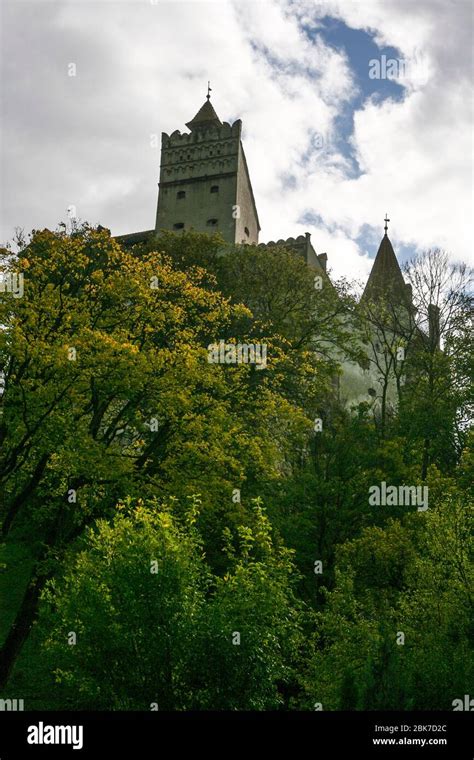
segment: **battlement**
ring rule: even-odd
[[[327,253],[316,254],[311,242],[311,234],[308,232],[302,235],[296,237],[290,237],[286,239],[278,239],[276,242],[272,240],[267,243],[260,243],[257,247],[263,247],[280,246],[289,248],[301,255],[309,266],[316,270],[321,271],[326,275],[327,261]]]
[[[306,235],[300,235],[296,238],[292,237],[285,239],[279,239],[276,241],[272,240],[266,243],[259,243],[259,247],[275,246],[278,245],[292,247],[296,245],[305,245],[309,236],[310,239],[310,233],[306,233]]]
[[[237,171],[242,122],[238,120],[232,126],[225,122],[221,125],[213,124],[197,129],[189,133],[181,133],[178,129],[170,135],[163,133],[162,138],[160,188],[165,183],[180,182],[184,180],[207,176],[214,176]]]
[[[221,126],[213,125],[194,131],[181,133],[178,129],[169,135],[163,131],[161,137],[161,145],[163,149],[174,147],[188,147],[188,145],[206,142],[212,142],[226,140],[233,138],[240,141],[242,129],[242,122],[239,118],[231,125],[225,121]]]

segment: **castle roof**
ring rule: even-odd
[[[191,131],[202,128],[206,128],[210,126],[217,126],[221,128],[222,124],[215,111],[208,97],[205,102],[191,121],[187,122],[186,125]]]
[[[386,232],[381,242],[369,277],[362,298],[364,300],[376,300],[382,297],[387,297],[396,302],[406,302],[408,297],[408,291],[399,265],[390,240]]]

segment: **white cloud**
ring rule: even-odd
[[[10,238],[14,227],[53,227],[66,216],[67,205],[74,204],[80,217],[109,226],[115,235],[154,226],[160,150],[150,146],[150,135],[182,129],[203,103],[208,78],[213,86],[213,102],[222,120],[243,119],[245,147],[261,222],[263,241],[310,231],[317,251],[325,250],[336,275],[367,276],[370,261],[355,241],[365,224],[381,230],[383,215],[389,211],[393,242],[418,247],[442,245],[458,259],[472,257],[472,230],[467,227],[472,201],[471,136],[471,94],[466,54],[470,47],[469,3],[450,4],[431,0],[381,2],[315,1],[215,2],[74,2],[5,4],[2,47],[4,92],[2,239]],[[364,174],[356,179],[349,172],[346,158],[335,148],[336,120],[353,96],[357,86],[346,55],[318,39],[311,41],[301,28],[302,18],[315,29],[324,13],[336,16],[352,27],[374,32],[379,43],[398,47],[404,57],[425,61],[424,79],[407,70],[405,101],[368,101],[354,116],[353,149]],[[322,219],[313,226],[297,222],[306,211]],[[77,77],[67,77],[68,62],[77,64]],[[324,140],[323,150],[315,149],[315,134]]]
[[[355,2],[328,0],[324,5],[324,12],[338,17],[353,28],[375,31],[378,44],[398,47],[402,57],[420,64],[419,68],[407,68],[407,95],[403,102],[384,101],[380,103],[368,102],[356,113],[353,143],[363,174],[358,180],[323,181],[326,200],[325,218],[334,219],[331,209],[337,209],[337,197],[350,211],[352,218],[375,226],[380,221],[382,209],[389,209],[398,242],[420,248],[442,246],[455,258],[473,262],[472,229],[472,84],[470,80],[472,53],[472,28],[470,3],[461,1],[448,4],[441,0],[426,0],[415,3],[410,0]],[[298,2],[299,11],[310,16],[313,4],[309,2]]]

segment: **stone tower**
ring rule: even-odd
[[[190,132],[181,133],[177,130],[170,135],[162,132],[159,191],[155,230],[158,234],[162,229],[175,231],[192,229],[202,232],[219,232],[228,243],[257,243],[260,227],[246,160],[241,140],[242,122],[238,120],[231,125],[220,121],[211,103],[209,92],[205,103],[191,121],[186,124]]]

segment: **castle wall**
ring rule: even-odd
[[[238,163],[237,188],[236,203],[240,210],[240,217],[236,219],[235,242],[254,244],[258,243],[259,225],[245,156],[242,144],[240,144]]]
[[[374,349],[370,346],[365,346],[368,362],[367,368],[363,368],[356,362],[348,360],[341,360],[341,373],[339,387],[339,395],[340,401],[349,407],[365,401],[380,408],[383,385],[383,374],[378,366],[385,368],[390,360],[388,355],[382,348],[375,357]],[[396,407],[398,403],[398,397],[396,380],[392,370],[388,375],[389,379],[387,389],[386,402],[388,406]],[[370,388],[376,395],[369,393]]]
[[[236,203],[239,160],[241,123],[237,122],[231,127],[226,123],[219,127],[215,126],[182,134],[176,130],[170,137],[163,132],[159,192],[156,225],[157,232],[161,229],[177,230],[175,225],[184,223],[184,229],[192,229],[202,232],[220,232],[227,242],[235,242],[236,221],[231,211]]]

